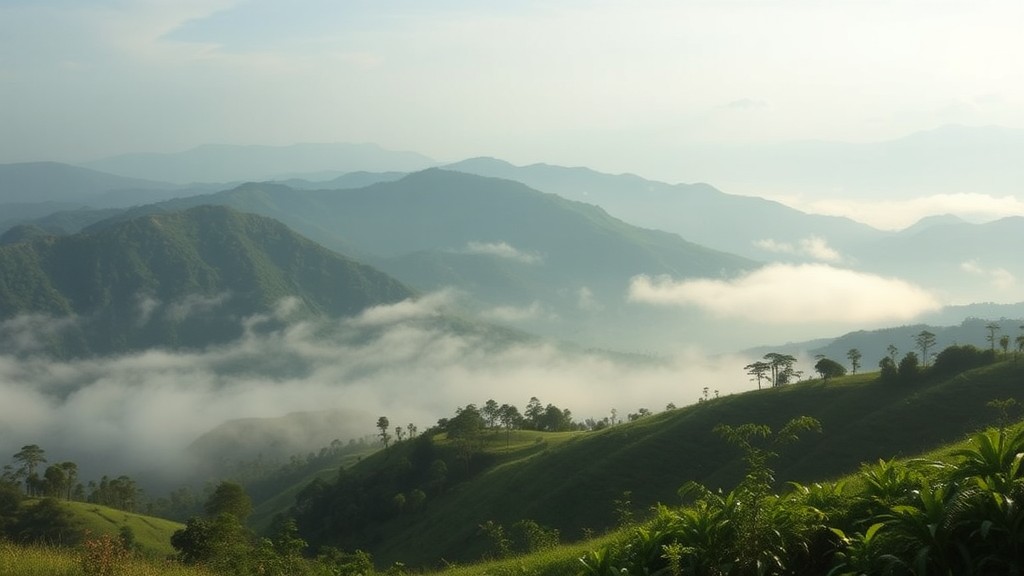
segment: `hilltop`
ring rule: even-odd
[[[35,236],[27,241],[0,246],[0,320],[32,315],[52,318],[52,341],[33,343],[38,347],[62,355],[99,354],[161,346],[174,347],[197,347],[238,338],[243,332],[242,319],[259,314],[272,315],[286,299],[294,314],[353,315],[372,305],[401,301],[413,295],[408,288],[382,272],[320,247],[269,218],[240,213],[224,207],[202,206],[182,212],[147,215],[99,226],[69,237]],[[12,341],[20,335],[15,328],[3,338]],[[20,347],[12,343],[6,349],[19,352]]]

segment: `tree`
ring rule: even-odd
[[[66,491],[67,478],[64,469],[55,464],[47,467],[43,475],[45,482],[44,494],[49,497],[62,498]]]
[[[35,471],[39,465],[46,462],[45,451],[36,444],[30,444],[22,447],[20,451],[12,456],[16,462],[20,462],[21,466],[16,472],[16,477],[25,479],[26,487],[26,491],[30,496],[35,495],[35,487],[38,483],[38,477]]]
[[[996,333],[1002,329],[997,322],[991,322],[984,327],[990,333],[986,337],[986,341],[990,342],[991,350],[994,351],[997,342]]]
[[[395,434],[396,442],[401,442],[403,439],[405,433],[405,429],[401,426],[396,426],[395,430]]]
[[[1015,340],[1017,346],[1016,350],[1017,354],[1024,352],[1024,334],[1017,336]]]
[[[1008,353],[1008,349],[1010,342],[1010,337],[1007,335],[1002,335],[999,340],[999,343],[1002,350],[1004,356]]]
[[[815,365],[815,370],[820,374],[821,378],[827,382],[829,378],[842,376],[846,374],[846,369],[839,363],[827,358],[821,358]]]
[[[225,513],[234,517],[242,524],[252,512],[252,502],[241,485],[232,482],[222,481],[216,488],[204,505],[204,510],[208,516],[215,517]]]
[[[59,463],[58,465],[64,472],[66,480],[66,498],[69,502],[72,498],[72,494],[78,479],[78,468],[76,463],[69,461]]]
[[[508,447],[510,440],[510,432],[522,424],[523,418],[516,407],[508,404],[504,404],[499,407],[498,420],[506,432],[506,444]]]
[[[778,387],[789,383],[797,375],[793,367],[797,359],[790,355],[772,352],[765,355],[764,359],[768,361],[770,367],[771,379],[773,387]]]
[[[384,445],[385,449],[388,448],[391,437],[389,433],[390,425],[389,419],[382,415],[378,420],[376,426],[379,430],[378,436],[380,437],[381,441]]]
[[[488,428],[494,428],[499,419],[499,415],[500,407],[495,400],[489,398],[485,403],[481,411],[481,413],[485,421]]]
[[[544,409],[537,397],[531,397],[524,412],[524,419],[529,429],[538,429],[539,422],[542,415],[543,415]]]
[[[862,356],[861,352],[856,348],[851,348],[847,353],[847,357],[851,363],[852,374],[856,374],[859,367]]]
[[[884,382],[894,382],[898,377],[898,372],[897,365],[890,356],[885,356],[879,361],[880,375],[880,379]]]
[[[898,354],[898,349],[895,345],[890,343],[887,347],[887,354],[894,366],[896,363],[896,358]]]
[[[898,366],[898,375],[901,382],[906,383],[913,383],[920,377],[920,368],[917,355],[913,352],[908,352],[901,360]]]
[[[935,334],[923,329],[915,338],[916,345],[921,351],[921,362],[924,366],[928,366],[928,351],[936,342]],[[917,359],[915,355],[915,362]]]
[[[761,361],[757,361],[747,365],[744,368],[747,374],[751,376],[751,380],[756,380],[759,391],[762,387],[762,381],[768,378],[771,370],[771,365],[767,362]]]

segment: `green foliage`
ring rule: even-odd
[[[1014,430],[990,429],[973,435],[969,446],[950,453],[952,461],[942,464],[922,460],[903,462],[880,460],[876,465],[864,466],[855,479],[860,489],[844,496],[835,486],[825,489],[800,487],[782,495],[771,492],[762,482],[771,475],[753,465],[741,485],[727,493],[713,492],[693,483],[683,486],[682,494],[696,498],[677,510],[660,506],[654,519],[630,530],[625,539],[582,556],[584,574],[605,576],[617,573],[640,574],[703,574],[714,575],[797,574],[863,575],[908,574],[1018,574],[1024,567],[1024,509],[1016,504],[1024,494],[1024,426]],[[725,430],[749,453],[749,440],[770,438],[770,432],[762,426],[748,425]],[[826,502],[829,513],[814,505]],[[760,462],[758,457],[747,457],[748,462]]]
[[[242,486],[236,483],[224,481],[217,486],[204,505],[204,509],[207,515],[213,517],[223,514],[228,514],[236,518],[240,523],[244,523],[252,511],[252,505],[249,497]]]
[[[46,498],[27,503],[20,512],[17,519],[7,532],[14,541],[24,543],[41,543],[51,545],[71,546],[77,544],[81,538],[81,532],[73,522],[73,516],[58,500],[51,498]]]
[[[827,358],[823,358],[818,360],[814,367],[821,377],[822,379],[827,381],[830,378],[840,377],[846,375],[846,368],[837,362]]]
[[[297,297],[305,312],[338,316],[352,315],[372,305],[398,301],[413,295],[407,288],[379,271],[340,256],[292,232],[279,222],[214,206],[198,206],[187,211],[117,219],[75,235],[0,246],[0,320],[20,314],[40,314],[59,317],[77,316],[47,342],[44,351],[63,356],[119,352],[153,346],[196,347],[233,340],[243,334],[237,318],[268,312],[284,297]],[[198,297],[212,304],[203,314],[182,314],[173,310],[176,305]],[[139,315],[139,302],[144,299],[158,307],[151,314]]]
[[[975,368],[990,364],[996,360],[993,350],[983,351],[972,345],[954,345],[946,348],[936,355],[934,363],[930,370],[932,374],[940,376],[951,375]]]
[[[401,560],[416,568],[447,561],[471,562],[494,550],[478,530],[489,519],[508,530],[523,517],[559,531],[563,541],[574,542],[589,531],[599,533],[619,525],[613,501],[629,490],[629,510],[640,520],[659,502],[676,502],[678,484],[691,479],[708,486],[736,487],[744,476],[736,451],[711,430],[720,422],[737,429],[746,421],[759,421],[778,431],[796,415],[807,414],[822,422],[823,433],[803,436],[798,450],[783,450],[754,436],[755,445],[780,454],[773,467],[778,480],[806,483],[810,505],[835,520],[848,534],[863,533],[867,527],[844,524],[852,507],[846,503],[861,483],[850,481],[843,490],[823,482],[819,491],[813,481],[856,472],[860,463],[877,461],[879,454],[913,454],[965,436],[981,422],[996,422],[996,412],[985,406],[991,398],[1024,398],[1020,384],[1024,365],[1007,360],[947,379],[930,377],[917,386],[890,386],[879,382],[877,373],[849,375],[824,385],[817,380],[745,394],[724,396],[713,401],[610,426],[598,432],[555,434],[516,430],[507,444],[504,431],[483,430],[483,447],[470,476],[456,458],[452,441],[431,432],[393,448],[389,457],[369,456],[345,472],[341,485],[313,488],[297,509],[301,535],[315,546],[329,543],[348,550],[367,549],[383,563]],[[426,503],[414,514],[408,509],[410,490],[423,490]],[[390,503],[397,492],[406,495],[406,510],[399,514]],[[433,469],[444,470],[431,482]],[[382,535],[376,543],[369,538],[372,534]],[[817,534],[815,541],[832,537]],[[403,469],[403,458],[413,465]]]

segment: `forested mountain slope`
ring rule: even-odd
[[[408,288],[379,271],[324,249],[271,219],[239,213],[224,207],[203,206],[183,212],[147,215],[67,237],[41,237],[0,247],[0,320],[41,314],[52,322],[52,342],[35,342],[36,346],[63,354],[106,353],[157,346],[194,347],[241,336],[243,318],[271,312],[288,297],[300,314],[353,315],[372,305],[399,301],[412,295]],[[12,340],[19,336],[15,325],[1,337]],[[7,349],[17,351],[19,347],[12,343]]]

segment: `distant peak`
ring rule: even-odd
[[[491,168],[515,168],[514,165],[506,161],[492,157],[481,156],[470,158],[444,166],[443,168],[453,170],[468,169]]]
[[[967,221],[953,214],[948,214],[933,215],[922,218],[912,225],[904,229],[903,232],[915,232],[937,226],[965,224]]]

